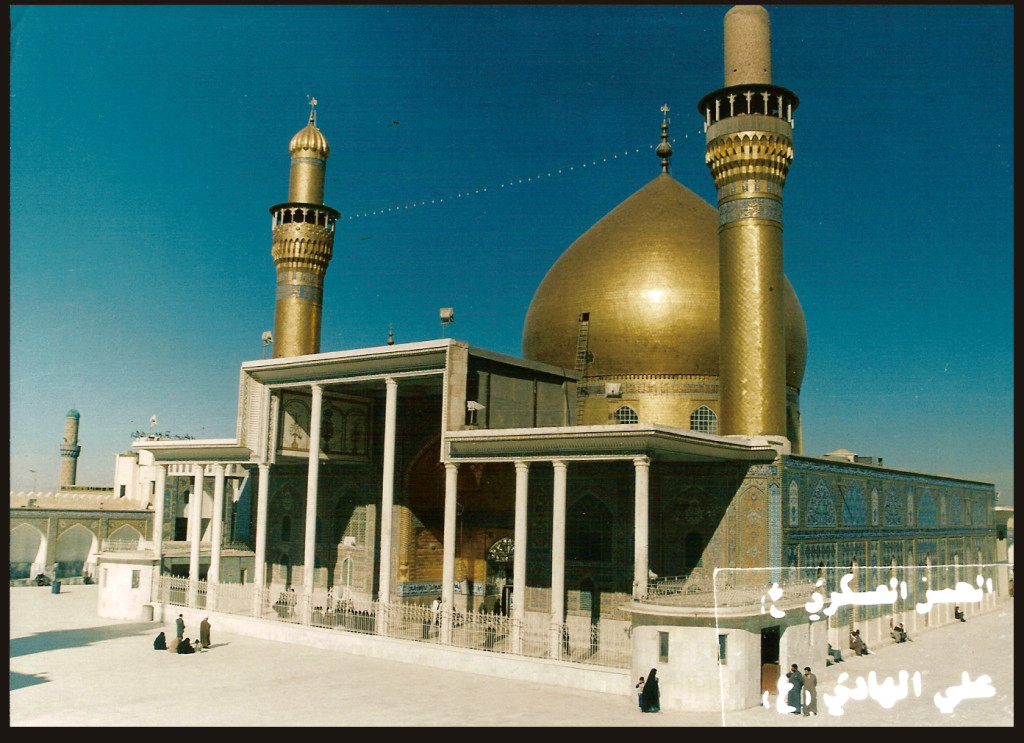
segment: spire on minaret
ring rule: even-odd
[[[317,104],[317,99],[314,97],[309,97],[309,103],[311,107],[310,117],[308,123],[312,126],[316,126],[316,112],[315,108]]]
[[[389,330],[387,344],[392,345],[394,344],[393,325],[389,322]]]
[[[663,113],[663,121],[661,127],[661,142],[654,152],[661,158],[662,173],[669,173],[669,158],[673,155],[673,150],[668,141],[668,122],[667,115],[670,110],[669,105],[665,104],[660,109]]]

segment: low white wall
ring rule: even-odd
[[[635,690],[628,670],[580,665],[499,653],[487,653],[461,648],[278,622],[167,605],[157,605],[154,612],[158,621],[173,625],[174,620],[180,612],[186,624],[185,636],[197,636],[199,624],[204,617],[209,617],[212,638],[215,645],[218,630],[280,642],[334,650],[358,655],[484,675],[619,695],[635,695]]]

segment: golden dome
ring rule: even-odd
[[[316,106],[318,102],[316,98],[309,98],[310,113],[307,125],[293,136],[289,144],[289,152],[293,157],[299,154],[314,157],[325,160],[329,157],[330,150],[329,145],[325,137],[316,125]]]
[[[573,243],[552,266],[537,289],[525,318],[523,337],[523,358],[575,369],[580,314],[589,313],[588,347],[592,357],[585,370],[588,377],[618,377],[628,375],[696,375],[718,377],[719,365],[718,210],[664,172],[619,205]],[[787,278],[785,286],[787,385],[799,390],[806,360],[806,324],[796,295]]]
[[[329,156],[330,150],[329,145],[325,137],[315,124],[315,120],[311,118],[310,123],[294,135],[289,144],[289,153],[293,156],[300,153],[326,160]]]

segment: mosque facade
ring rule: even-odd
[[[775,693],[780,663],[823,666],[829,643],[843,649],[854,626],[872,642],[885,642],[891,622],[905,620],[913,631],[952,620],[952,606],[916,611],[930,586],[968,584],[971,611],[988,610],[1005,590],[998,577],[994,485],[884,466],[879,458],[842,451],[819,457],[802,453],[799,398],[808,347],[804,315],[794,288],[783,273],[782,193],[793,156],[792,119],[798,96],[771,81],[769,18],[761,7],[739,6],[725,14],[725,85],[698,102],[707,137],[706,161],[718,192],[716,208],[670,176],[667,119],[662,123],[661,171],[569,246],[541,281],[525,318],[521,359],[448,339],[324,352],[318,335],[338,211],[324,204],[323,183],[330,149],[314,118],[292,138],[288,201],[271,207],[277,287],[272,357],[241,364],[236,437],[216,440],[139,440],[133,446],[147,468],[137,487],[152,490],[152,525],[145,553],[101,555],[101,614],[130,616],[186,610],[219,612],[219,624],[258,634],[281,622],[318,638],[360,636],[345,648],[453,666],[633,695],[636,677],[657,666],[664,707],[687,710],[739,709],[760,704],[763,692]],[[888,605],[836,605],[807,618],[816,595],[869,591],[890,586],[894,598]]]

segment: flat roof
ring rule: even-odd
[[[468,430],[445,432],[444,451],[446,461],[575,460],[603,460],[648,457],[653,461],[770,463],[776,459],[779,453],[766,437],[725,437],[654,424],[637,424],[502,429]]]

